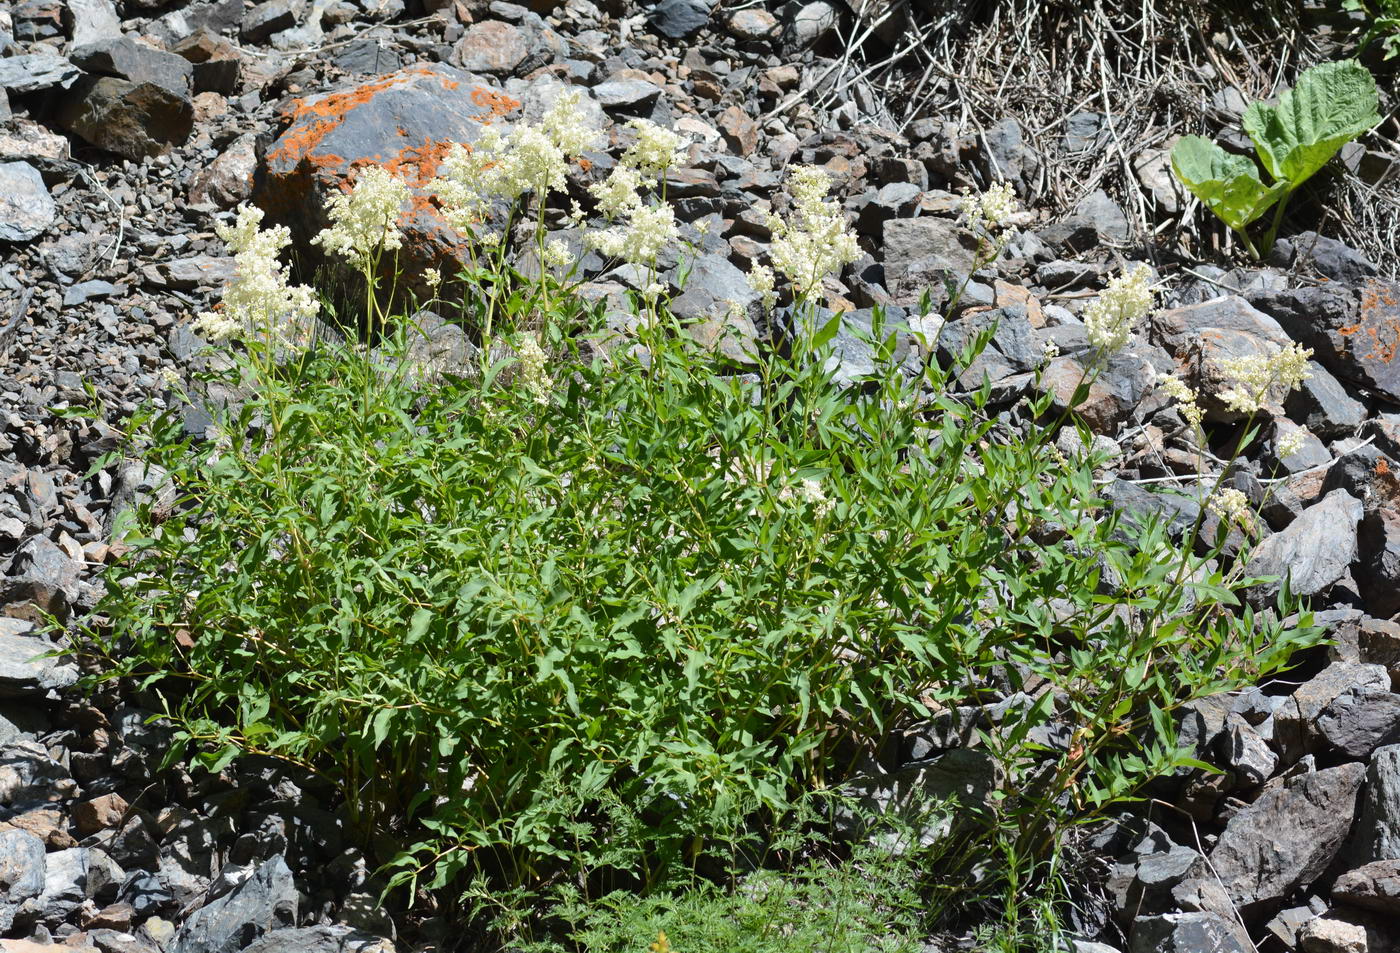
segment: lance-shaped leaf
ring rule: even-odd
[[[1303,73],[1296,86],[1280,95],[1277,107],[1253,102],[1243,115],[1243,128],[1255,143],[1258,154],[1266,169],[1275,180],[1287,180],[1294,189],[1321,168],[1341,147],[1379,122],[1377,88],[1369,71],[1355,60],[1316,65]]]
[[[1287,182],[1266,186],[1259,177],[1257,167],[1251,159],[1227,153],[1215,143],[1201,136],[1183,136],[1172,151],[1171,162],[1178,179],[1232,229],[1241,230],[1265,212],[1287,190]]]

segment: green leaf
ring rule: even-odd
[[[1240,230],[1261,216],[1288,190],[1286,182],[1267,186],[1260,180],[1256,164],[1247,158],[1226,153],[1219,145],[1204,137],[1191,135],[1183,137],[1173,149],[1171,157],[1172,168],[1179,180],[1230,228]]]
[[[1253,102],[1243,116],[1243,128],[1255,143],[1258,154],[1266,169],[1276,180],[1287,181],[1293,190],[1316,172],[1345,144],[1379,123],[1377,87],[1369,71],[1356,61],[1342,61],[1314,66],[1301,75],[1296,86],[1280,95],[1277,107]]]

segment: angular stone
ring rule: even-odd
[[[838,805],[833,821],[838,832],[848,837],[865,836],[870,819],[885,816],[897,816],[922,825],[918,835],[922,844],[927,846],[982,823],[999,775],[999,768],[986,752],[964,748],[951,751],[931,761],[890,773],[857,778],[842,786],[842,791],[859,802],[854,811]],[[929,810],[946,804],[946,810]]]
[[[13,242],[25,242],[42,235],[53,223],[56,216],[56,206],[39,172],[26,162],[2,162],[0,166],[0,241]]]
[[[130,806],[119,794],[112,792],[89,800],[76,803],[72,808],[73,824],[81,836],[86,836],[115,827],[122,823]]]
[[[236,91],[240,71],[241,59],[237,48],[223,38],[204,30],[200,30],[175,45],[171,50],[192,63],[193,88],[196,93],[215,92],[229,96]]]
[[[45,536],[34,536],[25,542],[9,563],[4,578],[0,580],[0,605],[10,606],[9,615],[39,620],[40,614],[47,613],[63,619],[79,596],[82,566]]]
[[[747,8],[734,11],[729,20],[729,28],[732,34],[740,40],[752,42],[765,40],[774,36],[778,32],[779,21],[773,14],[760,8]]]
[[[1225,296],[1188,306],[1156,312],[1151,319],[1154,328],[1185,373],[1193,379],[1201,396],[1201,405],[1209,420],[1230,422],[1242,416],[1236,411],[1231,411],[1214,396],[1229,387],[1226,361],[1249,357],[1270,357],[1291,341],[1276,321],[1252,307],[1240,296]],[[1285,394],[1280,388],[1274,396],[1280,404]]]
[[[3,922],[3,903],[18,905],[25,901],[40,896],[43,891],[46,879],[45,845],[42,840],[27,832],[15,830],[0,831],[0,902],[0,922]]]
[[[1256,800],[1233,815],[1209,855],[1212,870],[1246,918],[1272,912],[1283,898],[1299,888],[1311,884],[1334,858],[1351,828],[1356,809],[1356,796],[1366,771],[1360,764],[1347,764],[1299,776],[1281,777],[1267,784]]]
[[[1246,953],[1248,949],[1235,938],[1231,924],[1218,914],[1206,912],[1164,914],[1138,919],[1133,925],[1128,953]]]
[[[1086,398],[1074,409],[1094,433],[1112,436],[1140,405],[1147,414],[1163,403],[1157,385],[1157,370],[1150,360],[1138,353],[1139,348],[1129,348],[1115,353],[1109,358],[1108,365],[1093,379]],[[1054,395],[1054,406],[1057,414],[1068,408],[1080,384],[1087,380],[1087,359],[1063,355],[1051,361],[1041,376],[1040,386]]]
[[[1263,736],[1240,715],[1233,713],[1227,719],[1225,730],[1218,743],[1223,766],[1233,768],[1242,785],[1250,787],[1262,784],[1272,776],[1278,765],[1278,758]]]
[[[112,0],[65,0],[64,19],[69,28],[71,46],[75,48],[100,40],[121,35],[120,20]]]
[[[1388,671],[1382,665],[1335,662],[1300,686],[1274,711],[1274,741],[1290,763],[1306,753],[1319,751],[1323,740],[1318,732],[1317,723],[1323,712],[1338,698],[1348,692],[1383,692],[1389,690],[1391,683]]]
[[[89,852],[87,848],[76,847],[52,852],[46,855],[46,872],[44,888],[37,901],[46,919],[56,922],[64,920],[89,897]]]
[[[354,170],[368,161],[381,164],[404,179],[415,191],[411,206],[398,221],[406,239],[399,257],[404,273],[418,275],[453,262],[460,238],[428,198],[425,188],[453,143],[475,143],[484,124],[495,122],[521,108],[521,102],[447,65],[415,66],[375,79],[290,103],[283,116],[292,122],[267,151],[252,199],[276,222],[290,226],[296,240],[305,244],[326,222],[324,202],[353,178]]]
[[[1377,390],[1391,399],[1400,398],[1400,285],[1379,279],[1367,279],[1359,288],[1353,289],[1330,285],[1251,293],[1248,298],[1254,306],[1273,316],[1291,336],[1314,349],[1314,358],[1340,378]]]
[[[240,885],[197,910],[178,929],[167,948],[167,953],[239,953],[260,937],[275,930],[296,925],[299,897],[289,868],[282,856],[275,856],[258,867],[250,877]]]
[[[37,52],[9,57],[0,58],[0,88],[15,94],[27,94],[57,87],[68,90],[79,77],[82,72],[65,57],[51,52]]]
[[[65,98],[54,115],[59,125],[93,145],[135,161],[167,151],[171,146],[185,143],[193,127],[194,113],[190,99],[151,82],[136,83],[111,77],[84,76]]]
[[[1393,616],[1400,612],[1400,506],[1367,506],[1358,537],[1360,556],[1355,575],[1368,609],[1380,616]]]
[[[621,77],[609,79],[593,87],[591,91],[593,95],[605,110],[638,110],[653,104],[658,100],[662,92],[662,87],[646,79]]]
[[[705,0],[663,0],[648,12],[648,22],[656,31],[673,40],[678,40],[688,38],[706,26],[710,17],[710,3]]]
[[[252,134],[244,134],[236,139],[214,161],[196,174],[190,185],[190,202],[197,204],[212,204],[220,208],[231,208],[248,199],[252,191],[257,162],[255,149],[256,137]]]
[[[1358,251],[1333,238],[1311,231],[1304,231],[1277,241],[1269,256],[1269,262],[1283,268],[1299,268],[1305,271],[1313,271],[1331,280],[1349,284],[1356,284],[1379,273],[1377,266]]]
[[[525,28],[498,20],[486,20],[471,25],[454,47],[451,58],[452,64],[469,72],[508,75],[515,71],[531,52],[530,38]]]
[[[1373,862],[1349,871],[1336,879],[1331,891],[1332,899],[1356,907],[1394,916],[1400,916],[1400,859],[1387,859]]]
[[[69,58],[88,72],[125,79],[134,83],[153,83],[166,89],[181,98],[190,95],[193,68],[191,63],[182,56],[160,50],[125,36],[95,41],[72,50]]]
[[[1321,438],[1330,439],[1352,435],[1366,419],[1366,407],[1347,393],[1340,381],[1316,361],[1309,361],[1309,376],[1300,387],[1291,392],[1285,401],[1284,408],[1289,417],[1302,424]]]
[[[1366,769],[1366,787],[1354,833],[1346,854],[1351,867],[1358,867],[1376,861],[1400,858],[1400,745],[1390,745],[1375,750]]]
[[[256,44],[264,42],[276,33],[293,28],[297,25],[298,11],[303,7],[303,0],[266,0],[243,14],[240,30],[240,37],[245,43]]]
[[[1400,948],[1400,938],[1394,930],[1393,924],[1369,914],[1357,911],[1333,910],[1314,918],[1303,925],[1297,933],[1298,949],[1304,953],[1390,953]]]
[[[267,934],[244,949],[241,953],[395,953],[395,946],[390,940],[343,925],[328,925],[276,930]]]
[[[882,230],[886,287],[901,303],[914,303],[926,289],[930,289],[941,303],[944,296],[942,282],[947,278],[959,283],[971,272],[975,264],[978,247],[977,236],[947,219],[931,217],[922,218],[893,218],[885,221]]]
[[[1279,592],[1281,580],[1287,576],[1293,594],[1306,597],[1316,596],[1344,577],[1357,555],[1357,526],[1364,513],[1362,502],[1339,488],[1305,510],[1285,529],[1261,541],[1252,553],[1246,568],[1248,576],[1279,576],[1279,581],[1262,584],[1251,590],[1251,596],[1260,601],[1270,600]]]
[[[77,785],[63,766],[49,757],[48,751],[36,742],[17,741],[0,748],[0,806],[12,809],[68,799],[77,793]]]
[[[1315,727],[1325,744],[1353,759],[1364,760],[1378,747],[1400,741],[1400,695],[1387,691],[1370,691],[1350,689],[1334,699],[1323,711]]]

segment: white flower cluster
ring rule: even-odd
[[[960,206],[961,213],[970,226],[990,233],[1005,227],[1012,223],[1019,211],[1018,201],[1010,185],[1003,182],[992,185],[987,191],[976,194],[964,191]]]
[[[589,187],[600,209],[609,221],[625,219],[625,223],[589,234],[584,241],[605,256],[636,264],[653,262],[662,249],[680,238],[672,208],[664,202],[653,205],[645,205],[638,191],[645,186],[654,186],[659,175],[682,158],[687,141],[681,136],[645,120],[638,119],[628,123],[638,136],[605,181]]]
[[[793,174],[789,189],[793,197],[794,211],[787,222],[777,216],[770,216],[768,224],[774,235],[771,252],[774,268],[788,279],[799,296],[806,295],[819,288],[824,278],[859,257],[860,252],[855,238],[850,232],[841,207],[824,201],[832,185],[825,170],[815,167],[798,167]]]
[[[673,209],[665,204],[650,206],[639,204],[628,212],[628,224],[592,232],[586,238],[586,242],[603,255],[636,264],[645,264],[653,261],[664,248],[678,239],[678,232]]]
[[[1136,325],[1150,310],[1154,303],[1154,292],[1151,282],[1151,270],[1145,265],[1139,265],[1135,269],[1110,280],[1105,290],[1085,311],[1083,318],[1090,343],[1105,352],[1116,352],[1127,344]]]
[[[779,490],[778,497],[779,502],[791,502],[795,500],[803,504],[809,505],[814,509],[818,516],[825,516],[830,512],[834,504],[827,496],[823,487],[819,480],[808,478],[801,478],[795,485],[786,485]]]
[[[752,290],[760,295],[762,306],[765,311],[771,310],[777,299],[775,288],[775,277],[771,269],[761,264],[753,264],[747,276],[747,282]]]
[[[466,233],[482,219],[493,198],[513,201],[532,191],[542,202],[550,192],[565,189],[568,160],[596,146],[599,132],[587,124],[579,107],[581,94],[576,91],[560,95],[538,124],[518,123],[505,134],[488,126],[472,148],[455,143],[443,160],[444,174],[430,184],[443,204],[445,217],[456,228]]]
[[[278,258],[282,250],[290,244],[290,231],[283,225],[260,231],[263,214],[261,209],[245,204],[239,207],[236,222],[232,225],[218,224],[215,231],[234,254],[234,277],[224,291],[222,311],[201,313],[193,324],[195,332],[213,341],[227,340],[251,330],[261,330],[281,338],[287,336],[288,326],[308,320],[316,314],[319,305],[311,288],[288,285],[288,277]]]
[[[1280,459],[1289,457],[1299,452],[1304,446],[1306,437],[1303,429],[1293,429],[1279,436],[1275,442],[1275,455]]]
[[[684,137],[644,119],[634,119],[627,125],[636,132],[636,140],[624,153],[621,159],[621,165],[635,170],[645,177],[656,177],[671,167],[684,161],[689,141]]]
[[[320,245],[328,252],[342,256],[357,267],[364,268],[380,250],[394,250],[401,246],[402,234],[397,225],[401,207],[410,197],[408,185],[382,167],[372,165],[360,170],[352,190],[334,195],[327,204],[331,224],[312,239],[312,243]]]
[[[1221,399],[1229,409],[1246,414],[1251,414],[1261,410],[1272,397],[1285,395],[1311,377],[1307,366],[1313,351],[1301,347],[1294,341],[1270,356],[1255,354],[1222,362],[1222,370],[1232,382],[1230,387],[1220,394]]]
[[[1208,510],[1224,521],[1237,524],[1248,533],[1253,529],[1253,513],[1248,498],[1242,491],[1235,488],[1221,488],[1211,496],[1207,503]]]
[[[1197,401],[1197,394],[1182,380],[1172,375],[1162,374],[1158,376],[1158,384],[1166,394],[1178,401],[1178,408],[1183,419],[1194,428],[1199,430],[1202,422],[1202,410]]]
[[[521,378],[525,387],[533,396],[537,403],[546,404],[554,387],[554,381],[548,370],[548,358],[535,335],[526,333],[519,336],[515,349],[520,368]]]

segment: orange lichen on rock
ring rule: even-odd
[[[488,110],[488,115],[481,117],[473,117],[484,123],[500,118],[520,107],[521,101],[513,98],[501,92],[487,87],[478,86],[473,88],[470,94],[472,102],[478,106]]]

